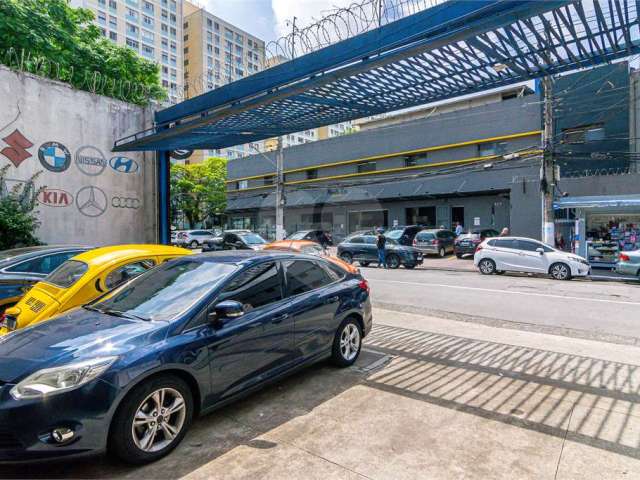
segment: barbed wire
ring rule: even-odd
[[[294,22],[288,22],[292,27],[292,32],[286,35],[265,44],[265,58],[263,69],[271,67],[277,64],[312,52],[411,15],[443,2],[445,0],[366,0],[359,2],[355,2],[345,7],[331,9],[320,19],[315,19],[311,24],[298,28]]]
[[[143,104],[148,102],[154,98],[152,88],[141,83],[109,77],[97,71],[78,70],[73,66],[62,66],[59,62],[43,57],[36,56],[29,50],[11,47],[0,52],[0,64],[6,65],[10,69],[43,77],[69,84],[75,88],[95,94],[107,96],[131,103]]]

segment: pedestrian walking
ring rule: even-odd
[[[322,231],[319,237],[319,242],[323,250],[324,255],[328,254],[327,253],[327,249],[329,245],[330,241],[326,232]]]
[[[509,228],[505,227],[504,227],[501,232],[499,236],[502,237],[504,237],[509,236],[510,232],[509,233]]]
[[[383,234],[381,229],[378,232],[377,239],[376,243],[378,251],[378,268],[383,268],[381,267],[387,268],[385,247],[386,245],[386,238]]]
[[[459,236],[463,233],[463,227],[460,222],[457,222],[455,230],[455,233],[456,237]]]

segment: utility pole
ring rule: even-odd
[[[542,78],[542,82],[544,90],[544,115],[543,146],[544,150],[540,176],[541,182],[542,206],[542,239],[546,244],[554,245],[555,240],[554,223],[554,213],[553,204],[556,181],[555,175],[554,146],[553,113],[553,78],[549,75]]]
[[[276,157],[276,235],[276,240],[283,240],[285,236],[284,223],[284,208],[285,204],[284,189],[284,183],[283,166],[284,162],[283,147],[283,136],[279,136],[278,139]]]

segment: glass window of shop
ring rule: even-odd
[[[388,228],[388,210],[373,210],[371,211],[352,211],[348,213],[349,225],[349,233],[361,230],[364,230],[376,227]]]
[[[620,252],[640,249],[640,213],[622,213],[618,214],[613,213],[601,214],[586,214],[586,236],[589,260],[592,262],[613,263],[617,261]]]

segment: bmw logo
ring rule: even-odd
[[[56,142],[45,142],[38,148],[38,158],[43,167],[50,171],[58,173],[65,171],[69,168],[71,160],[71,155],[67,147],[60,143]]]

